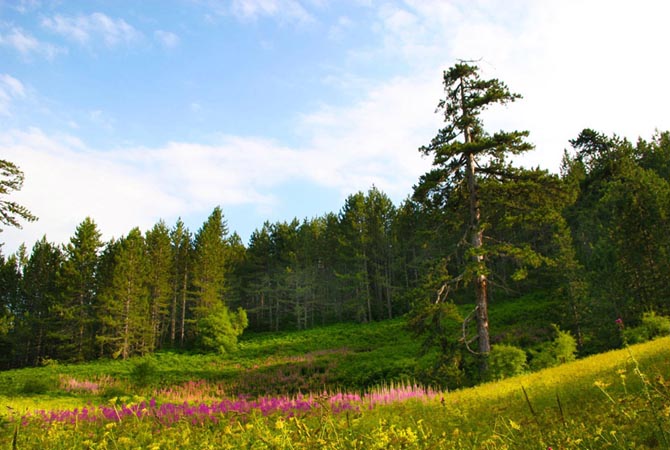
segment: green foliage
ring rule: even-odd
[[[670,335],[670,317],[657,315],[654,311],[643,313],[640,326],[624,329],[623,334],[626,341],[631,344],[645,342],[657,337]]]
[[[161,347],[166,336],[169,322],[171,301],[174,297],[172,275],[174,271],[173,265],[174,261],[169,229],[163,221],[159,221],[151,230],[147,232],[145,238],[147,255],[150,262],[148,266],[146,282],[148,291],[148,308],[149,326],[145,333],[148,341],[147,350],[152,351]]]
[[[130,379],[134,386],[141,388],[143,388],[154,385],[160,380],[158,368],[155,360],[151,357],[144,357],[140,359],[133,361],[130,373]],[[108,391],[105,395],[109,395]]]
[[[56,384],[51,377],[37,376],[31,376],[24,379],[21,386],[20,392],[21,394],[30,395],[46,394],[47,392],[51,391],[55,388]]]
[[[412,355],[408,343],[395,360],[347,335],[336,339],[342,362],[320,355],[286,371],[305,372],[314,384],[319,379],[352,381],[361,386],[388,378],[403,378],[409,373],[428,384],[455,387],[478,383],[471,354],[463,349],[461,339],[478,346],[470,319],[463,337],[461,318],[449,317],[448,309],[421,310],[426,302],[455,303],[462,317],[471,314],[473,279],[488,276],[486,296],[478,289],[478,303],[491,300],[489,313],[492,342],[503,342],[529,351],[532,367],[548,367],[574,357],[573,338],[550,330],[552,322],[571,332],[582,356],[621,345],[621,335],[613,324],[618,315],[629,325],[623,336],[633,343],[664,331],[664,319],[645,325],[644,311],[656,311],[659,317],[670,315],[670,286],[665,281],[670,271],[670,235],[666,231],[670,210],[670,133],[664,132],[634,143],[586,129],[573,142],[574,152],[566,152],[560,177],[535,169],[514,168],[505,156],[527,149],[524,132],[487,134],[479,115],[486,107],[519,99],[497,80],[481,80],[475,66],[460,63],[445,73],[445,98],[437,106],[445,115],[446,125],[422,152],[433,155],[434,168],[419,181],[413,196],[398,207],[376,187],[348,196],[339,212],[316,218],[265,223],[245,247],[237,234],[228,235],[222,210],[216,207],[193,239],[181,220],[170,231],[161,220],[145,234],[134,228],[127,236],[103,244],[94,220],[86,217],[64,248],[40,239],[29,254],[24,247],[0,262],[0,368],[34,365],[50,359],[67,363],[117,355],[129,358],[165,349],[225,351],[226,358],[249,361],[231,352],[240,336],[236,308],[246,310],[249,331],[303,330],[339,322],[372,322],[398,317],[416,307],[411,320],[424,331],[413,347],[423,344],[423,354]],[[473,221],[470,207],[479,208],[480,217]],[[267,377],[284,369],[265,367]],[[316,339],[332,339],[315,330]],[[293,349],[302,347],[289,338]],[[170,376],[182,377],[175,369]]]
[[[222,355],[235,352],[237,349],[237,339],[248,325],[248,321],[246,313],[243,309],[239,308],[236,312],[230,312],[227,307],[221,306],[209,314],[199,319],[198,324],[198,333],[200,341],[200,347],[207,351],[215,351]]]
[[[658,134],[649,142],[640,139],[635,145],[614,135],[610,137],[587,128],[572,142],[574,153],[565,157],[565,177],[578,188],[577,201],[564,212],[574,236],[575,253],[584,269],[584,279],[590,283],[587,288],[588,304],[583,303],[574,311],[579,319],[579,331],[587,335],[581,350],[585,352],[595,352],[618,345],[620,336],[612,325],[618,315],[627,323],[637,323],[645,311],[654,310],[661,314],[669,313],[666,300],[670,295],[670,288],[665,281],[670,270],[670,236],[666,231],[670,208],[670,181],[667,160],[670,143],[666,132]]]
[[[519,99],[520,95],[511,92],[504,83],[496,79],[481,79],[479,67],[459,62],[444,72],[445,98],[438,103],[438,111],[443,112],[446,124],[429,144],[420,148],[420,152],[433,157],[433,169],[421,177],[412,197],[427,210],[444,210],[433,229],[450,236],[443,251],[448,273],[438,291],[442,298],[465,285],[474,294],[476,309],[472,319],[476,324],[476,341],[464,335],[465,342],[472,341],[481,356],[490,352],[488,304],[492,287],[511,285],[522,288],[546,288],[562,282],[552,268],[566,261],[570,233],[561,212],[573,198],[560,178],[539,169],[530,170],[513,166],[507,159],[533,148],[526,140],[528,133],[524,131],[498,132],[492,135],[485,131],[481,113],[495,104],[505,105]],[[486,370],[486,363],[481,360],[482,372]]]
[[[114,398],[119,398],[123,397],[128,396],[128,391],[118,386],[109,386],[104,388],[100,394],[101,399],[106,402]],[[141,383],[135,385],[138,387],[149,386],[156,379],[150,376],[151,377],[146,377],[146,384],[142,385],[142,381]]]
[[[577,342],[570,332],[561,330],[558,326],[552,325],[555,336],[553,340],[542,344],[537,350],[530,349],[531,358],[531,368],[535,370],[554,366],[575,360],[577,351]]]
[[[147,254],[146,243],[139,229],[135,227],[126,237],[119,241],[114,252],[114,263],[110,281],[100,296],[100,303],[98,307],[101,314],[102,329],[95,338],[107,356],[128,358],[132,355],[144,355],[153,349],[151,320],[147,279],[150,263]]]
[[[488,377],[492,380],[498,380],[522,374],[527,370],[527,355],[524,350],[514,346],[505,344],[498,344],[492,346],[488,359],[489,368]]]
[[[65,260],[59,270],[59,292],[62,299],[53,307],[53,312],[58,318],[57,324],[52,331],[54,338],[58,339],[58,351],[55,357],[65,360],[80,361],[90,358],[94,351],[94,339],[95,313],[94,306],[97,300],[99,253],[102,246],[101,233],[93,219],[87,217],[77,227],[74,234],[64,249]]]
[[[13,163],[6,160],[0,159],[0,224],[4,226],[9,226],[21,228],[20,219],[30,222],[36,221],[37,217],[32,214],[28,209],[14,202],[5,199],[7,195],[22,188],[24,180],[24,173]],[[4,229],[0,227],[0,232]]]
[[[456,305],[450,302],[426,303],[420,308],[416,306],[407,326],[415,336],[422,338],[422,355],[415,376],[419,381],[428,385],[454,389],[471,384],[477,379],[472,366],[472,356],[464,347],[460,341],[462,333],[461,327],[463,323],[463,319]]]
[[[196,319],[200,319],[208,315],[211,310],[216,310],[224,305],[224,294],[227,271],[227,250],[226,237],[228,233],[227,225],[220,207],[216,207],[203,225],[198,231],[195,237],[195,245],[193,257],[193,284],[195,288],[195,297],[194,314]]]
[[[557,326],[556,329],[557,335],[553,343],[553,353],[558,364],[562,364],[576,360],[577,346],[577,342],[570,332],[560,330]]]

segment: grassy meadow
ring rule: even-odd
[[[367,325],[339,325],[302,332],[260,334],[242,341],[239,352],[231,357],[161,353],[150,358],[71,365],[51,364],[44,367],[0,372],[1,448],[99,449],[246,448],[254,449],[341,448],[361,449],[402,448],[670,448],[670,337],[593,356],[554,368],[452,392],[439,392],[412,384],[411,376],[419,344],[405,331],[403,320]]]

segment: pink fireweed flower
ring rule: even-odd
[[[256,411],[265,416],[279,414],[289,417],[306,415],[325,407],[334,413],[349,411],[360,411],[362,407],[373,408],[378,405],[401,402],[411,399],[427,401],[438,397],[437,392],[414,385],[393,385],[374,389],[366,395],[343,393],[328,393],[290,396],[262,397],[253,400],[240,395],[237,399],[223,399],[212,402],[190,402],[174,403],[168,402],[160,404],[154,399],[133,404],[114,406],[90,406],[81,409],[48,411],[36,411],[22,417],[23,424],[38,420],[44,423],[68,423],[73,424],[84,422],[100,423],[121,421],[127,418],[133,418],[137,420],[155,420],[163,426],[169,426],[183,420],[196,425],[205,425],[209,423],[218,423],[226,414],[245,415]]]

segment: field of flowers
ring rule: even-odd
[[[409,384],[386,385],[360,393],[330,392],[259,397],[230,396],[226,385],[215,381],[193,380],[155,390],[151,397],[127,396],[111,397],[101,404],[91,403],[95,391],[114,385],[114,377],[87,379],[65,376],[59,380],[63,398],[53,393],[30,397],[29,403],[22,396],[0,397],[1,417],[0,447],[18,449],[47,448],[51,449],[200,448],[300,449],[317,448],[345,449],[472,448],[626,448],[670,448],[670,337],[591,357],[554,368],[454,392],[437,392]]]

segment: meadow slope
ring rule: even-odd
[[[227,383],[210,377],[217,371],[212,360],[193,371],[194,381],[150,386],[164,361],[145,369],[147,379],[142,380],[142,364],[129,365],[121,362],[98,363],[98,369],[107,368],[107,373],[94,379],[84,376],[92,369],[82,366],[61,367],[59,388],[40,386],[38,379],[51,380],[58,372],[58,366],[1,373],[3,386],[10,387],[9,378],[23,387],[7,389],[2,397],[2,448],[321,448],[613,448],[670,448],[670,337],[589,357],[562,366],[453,392],[434,392],[407,384],[387,385],[363,392],[316,392],[278,396],[242,397],[229,395]],[[284,346],[284,356],[301,360],[298,345],[292,350]],[[322,351],[328,357],[344,357],[343,347],[335,346],[331,352]],[[189,358],[172,355],[173,370]],[[113,373],[127,376],[127,382],[119,382]],[[180,367],[181,374],[189,371],[187,367]]]

